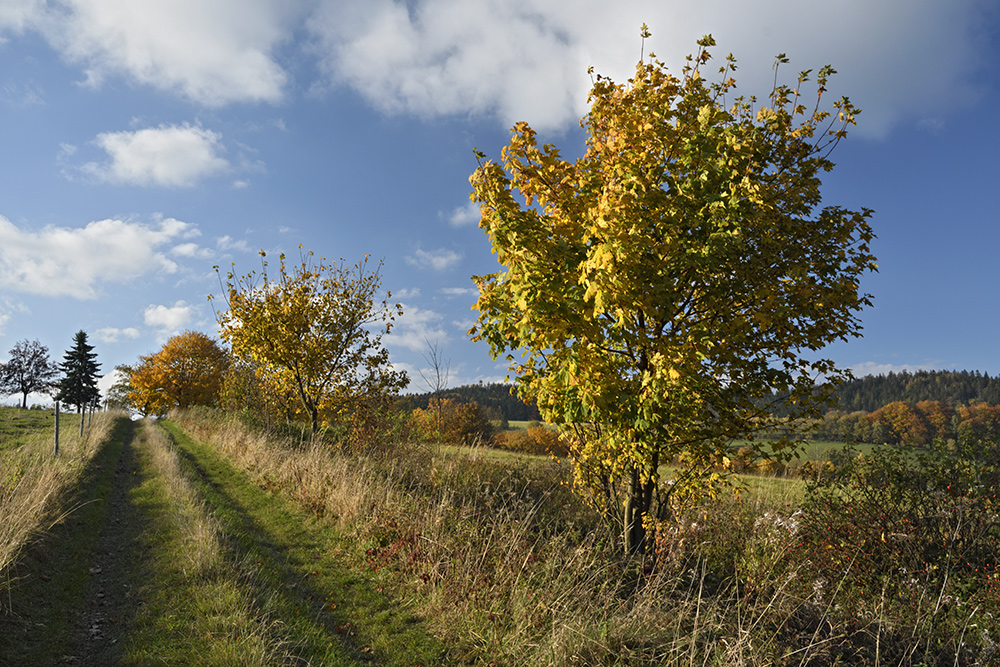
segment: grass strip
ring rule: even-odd
[[[128,417],[109,417],[115,420],[110,431],[80,475],[76,484],[59,502],[59,506],[67,509],[66,515],[45,534],[27,548],[9,570],[10,584],[0,608],[0,665],[45,665],[61,663],[64,656],[72,652],[78,623],[93,574],[90,570],[101,540],[102,529],[107,517],[109,496],[122,450],[132,436],[133,426]]]
[[[356,664],[427,665],[442,664],[442,646],[422,628],[420,618],[395,604],[383,591],[376,575],[346,566],[342,555],[349,549],[335,527],[317,520],[292,502],[256,486],[211,447],[190,438],[177,424],[167,421],[162,423],[174,440],[193,483],[220,528],[227,562],[233,567],[267,624],[281,625],[289,664],[346,665]],[[163,580],[154,586],[164,600],[150,601],[150,618],[160,618],[162,623],[180,622],[186,614],[191,619],[203,618],[213,610],[199,607],[190,591],[191,581]],[[136,635],[136,648],[171,643]],[[206,661],[204,648],[186,664],[227,664]],[[216,591],[211,599],[224,599],[225,591]]]

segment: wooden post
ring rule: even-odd
[[[55,424],[54,447],[54,454],[57,456],[59,452],[59,416],[60,408],[58,399],[55,403]]]

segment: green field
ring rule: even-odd
[[[50,410],[23,410],[19,408],[0,407],[0,451],[7,449],[18,448],[31,439],[37,438],[39,433],[46,431],[52,432],[54,421],[54,412]]]

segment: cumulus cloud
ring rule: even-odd
[[[479,293],[478,289],[475,287],[462,288],[464,287],[448,287],[439,289],[441,294],[450,297],[454,297],[469,296],[478,297]]]
[[[422,352],[426,350],[426,341],[432,340],[444,343],[449,340],[447,332],[441,325],[442,316],[435,311],[420,308],[404,304],[403,315],[397,318],[394,328],[383,340],[388,347],[400,347],[417,352]]]
[[[37,232],[22,230],[0,215],[0,281],[6,289],[44,296],[68,296],[80,299],[97,298],[100,283],[127,283],[142,275],[158,272],[174,273],[179,267],[159,249],[198,233],[192,225],[171,218],[149,225],[113,219],[92,222],[81,228],[47,227]]]
[[[217,248],[222,251],[231,251],[250,252],[251,250],[246,240],[237,240],[228,235],[216,238]]]
[[[96,338],[104,343],[116,343],[123,339],[137,339],[140,335],[139,329],[132,327],[122,329],[109,327],[105,327],[97,330],[95,333]]]
[[[109,76],[120,75],[141,84],[166,90],[208,106],[219,106],[234,102],[275,102],[281,100],[289,76],[275,60],[274,51],[289,38],[304,4],[282,0],[145,0],[141,2],[122,2],[118,0],[66,0],[56,3],[21,1],[9,9],[5,1],[0,23],[19,29],[36,28],[68,61],[84,68],[87,84],[98,86]]]
[[[429,268],[437,271],[445,270],[454,266],[462,259],[462,254],[457,252],[445,249],[440,249],[432,251],[426,251],[421,249],[417,249],[413,256],[406,257],[406,262],[412,266],[419,268],[425,269]]]
[[[841,72],[830,92],[848,95],[865,110],[861,131],[882,134],[901,116],[945,109],[973,93],[976,64],[984,68],[983,14],[995,10],[989,0],[958,0],[946,4],[932,0],[844,0],[834,13],[821,5],[793,0],[766,0],[761,4],[736,0],[710,0],[697,4],[643,0],[623,4],[580,0],[568,11],[566,3],[548,0],[501,3],[490,0],[373,0],[363,3],[325,3],[309,22],[324,69],[332,84],[353,87],[380,110],[428,115],[490,113],[506,124],[526,119],[537,129],[565,129],[583,115],[590,83],[587,67],[621,82],[629,77],[640,54],[639,26],[645,21],[654,33],[645,46],[678,72],[700,36],[712,32],[718,41],[717,57],[733,52],[741,62],[738,80],[745,91],[764,97],[770,86],[772,61],[782,51],[793,60],[785,74],[793,81],[797,70],[832,64]]]
[[[997,9],[995,0],[842,0],[833,11],[826,5],[795,0],[707,0],[695,4],[669,0],[636,0],[626,3],[578,0],[571,5],[557,0],[367,0],[363,2],[316,2],[312,0],[60,0],[7,0],[0,4],[0,32],[38,31],[70,63],[81,68],[88,83],[96,86],[112,75],[171,92],[204,105],[218,106],[236,102],[276,102],[283,99],[292,71],[279,64],[279,53],[301,62],[299,35],[309,35],[309,53],[317,58],[326,85],[350,87],[380,111],[426,116],[477,114],[495,117],[506,125],[526,119],[537,129],[566,130],[584,114],[591,81],[586,67],[623,82],[642,53],[638,26],[645,21],[654,33],[644,46],[678,70],[700,36],[712,32],[718,41],[717,57],[732,51],[742,62],[738,78],[745,91],[765,95],[770,86],[772,57],[783,51],[793,60],[786,74],[831,63],[841,72],[831,88],[833,95],[848,94],[865,110],[860,131],[880,135],[902,117],[930,118],[975,96],[978,74],[988,66],[988,19]]]
[[[148,326],[155,328],[162,334],[171,334],[179,332],[190,323],[194,315],[192,307],[184,301],[177,301],[173,306],[157,305],[149,305],[144,312],[144,323]]]
[[[480,212],[478,204],[470,201],[467,205],[457,207],[447,216],[450,224],[454,227],[460,227],[478,223],[480,219]]]
[[[176,246],[171,250],[172,254],[181,257],[197,259],[207,259],[211,258],[216,254],[210,249],[202,247],[195,243],[187,242]]]
[[[140,130],[105,133],[98,135],[94,142],[108,154],[107,162],[87,162],[80,169],[104,182],[145,186],[188,187],[202,179],[225,170],[229,167],[229,162],[218,154],[223,148],[220,134],[192,125],[163,125]]]
[[[403,288],[393,293],[396,298],[400,299],[404,299],[413,298],[419,296],[421,292],[420,288]]]

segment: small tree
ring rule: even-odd
[[[578,489],[619,526],[626,551],[643,548],[648,525],[668,516],[676,501],[703,493],[737,438],[755,438],[776,423],[766,406],[769,396],[789,396],[793,417],[814,416],[832,386],[850,374],[836,369],[832,361],[805,356],[831,342],[861,335],[857,313],[870,301],[858,288],[861,274],[876,269],[868,209],[855,212],[832,206],[818,211],[820,175],[833,167],[827,156],[854,122],[856,110],[846,98],[834,104],[835,116],[819,107],[831,68],[819,70],[816,106],[807,110],[799,93],[810,72],[800,73],[796,87],[775,86],[766,105],[744,97],[733,98],[735,61],[730,55],[714,85],[701,75],[715,41],[706,36],[678,79],[652,53],[625,85],[598,76],[590,94],[591,110],[581,124],[588,134],[586,155],[575,161],[563,160],[554,145],[538,146],[535,133],[525,122],[515,125],[501,164],[483,161],[470,178],[484,228],[504,269],[475,279],[479,287],[478,321],[470,334],[489,343],[494,357],[506,355],[523,397],[536,397],[543,418],[574,434],[572,449]],[[789,441],[751,444],[761,456],[788,456]],[[661,481],[661,466],[679,462],[670,484]],[[821,391],[814,385],[817,375],[828,380]]]
[[[295,395],[315,435],[322,422],[389,407],[391,397],[409,382],[404,372],[394,371],[380,339],[391,330],[395,317],[403,313],[400,304],[389,305],[390,294],[378,301],[381,262],[373,272],[368,267],[368,257],[353,266],[328,262],[322,257],[315,263],[311,251],[304,253],[299,264],[289,268],[282,253],[277,276],[269,277],[267,260],[263,258],[261,272],[238,276],[229,272],[223,286],[227,310],[217,314],[223,337],[230,345],[234,356],[251,361],[281,393]]]
[[[174,408],[185,408],[195,405],[213,405],[218,402],[224,377],[229,365],[228,353],[215,340],[201,332],[188,331],[169,339],[156,354],[141,357],[138,365],[129,369],[129,381],[130,389],[127,395],[129,406],[141,413],[162,415]]]
[[[53,386],[53,380],[58,373],[58,367],[49,358],[48,348],[37,341],[21,340],[9,352],[10,358],[8,362],[0,365],[0,391],[7,393],[20,393],[22,397],[22,409],[27,409],[27,396],[34,392],[48,392]]]
[[[428,372],[418,369],[420,376],[437,401],[437,442],[441,444],[442,426],[442,392],[447,388],[450,370],[450,361],[442,359],[437,341],[432,344],[425,338],[426,353],[421,354],[429,366]]]
[[[78,412],[82,413],[85,407],[100,399],[100,392],[97,387],[97,375],[101,367],[96,361],[97,355],[93,352],[94,346],[87,344],[87,334],[81,330],[75,334],[73,347],[65,353],[63,362],[57,367],[64,376],[57,383],[58,390],[55,399],[64,403],[76,406]]]

